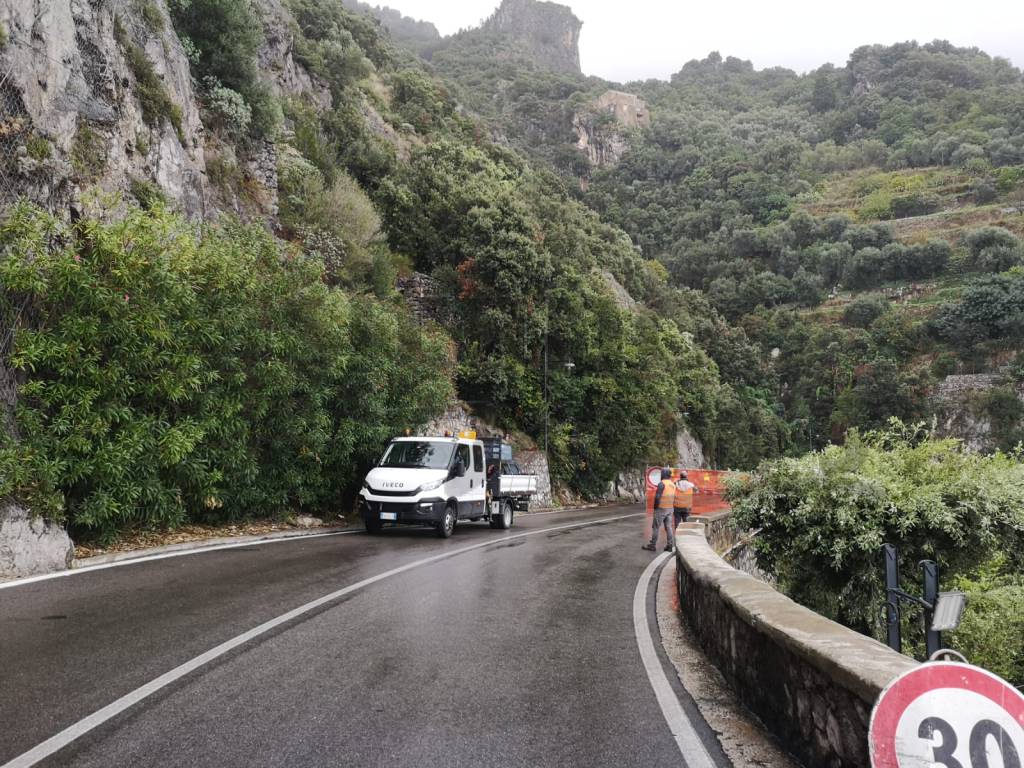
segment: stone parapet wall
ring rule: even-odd
[[[871,710],[880,691],[894,678],[917,663],[794,602],[765,583],[728,565],[710,546],[702,523],[687,523],[677,530],[677,570],[681,609],[706,653],[737,693],[738,697],[803,764],[812,768],[867,768],[870,764],[867,735]],[[718,516],[706,526],[712,537],[726,535],[728,520]]]

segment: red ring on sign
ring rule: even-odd
[[[1004,681],[986,670],[970,665],[952,662],[924,664],[900,676],[890,683],[882,693],[873,713],[869,728],[872,741],[870,747],[873,768],[899,768],[895,747],[895,734],[900,719],[911,703],[924,694],[939,689],[960,689],[976,693],[987,698],[1011,715],[1016,722],[1024,729],[1024,695]],[[878,735],[884,735],[884,739],[877,743]]]

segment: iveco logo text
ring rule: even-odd
[[[403,488],[405,483],[392,482],[384,482],[382,485],[387,488]]]

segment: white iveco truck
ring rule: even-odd
[[[392,440],[378,465],[367,474],[359,497],[359,509],[368,533],[378,533],[388,524],[428,525],[435,527],[440,537],[449,538],[460,520],[488,520],[492,528],[507,529],[513,525],[515,513],[527,511],[530,498],[537,490],[537,476],[521,474],[512,458],[511,447],[497,438],[476,439],[476,433],[465,432],[456,437],[402,437]]]

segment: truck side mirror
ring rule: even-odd
[[[466,466],[461,460],[457,460],[453,466],[451,472],[451,476],[454,478],[463,478],[466,474]]]

